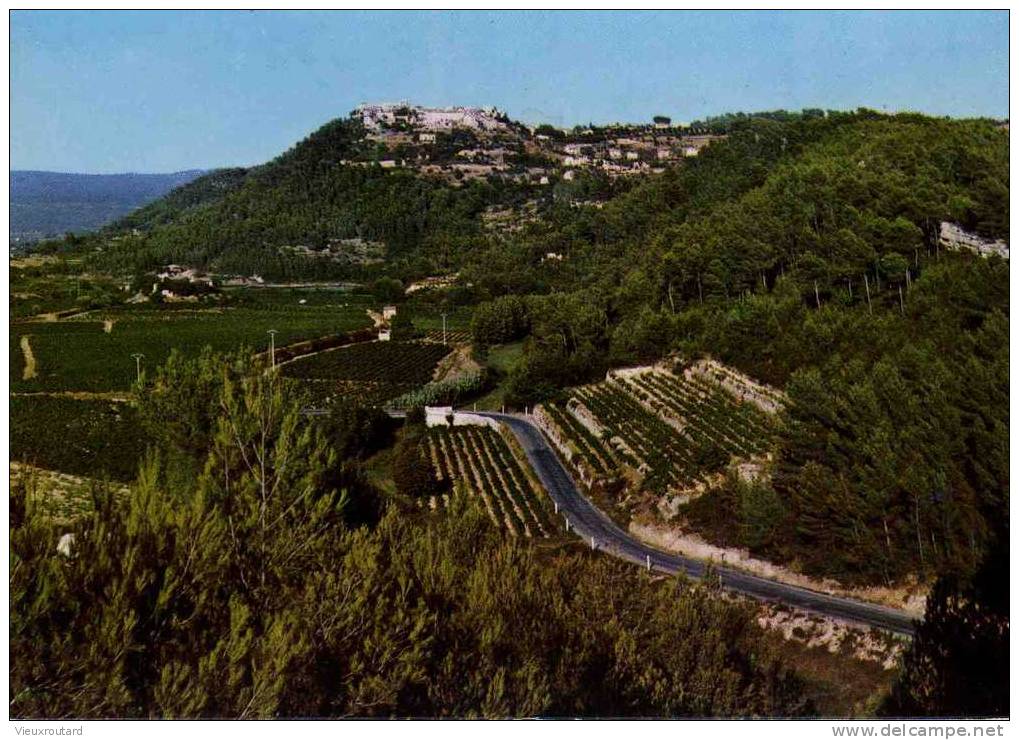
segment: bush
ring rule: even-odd
[[[527,334],[530,329],[530,316],[525,302],[519,296],[509,295],[482,304],[475,310],[471,324],[472,337],[477,344],[486,345],[501,344],[519,339]]]
[[[410,434],[398,443],[394,451],[392,470],[393,479],[399,492],[404,495],[414,498],[425,498],[440,492],[440,485],[430,462],[421,449],[420,438],[417,434]]]
[[[378,301],[392,303],[403,299],[404,295],[404,287],[401,281],[390,277],[382,277],[372,283],[369,290]]]

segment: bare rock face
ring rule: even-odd
[[[956,250],[963,249],[973,251],[985,257],[995,254],[1009,260],[1009,246],[1007,242],[1000,240],[990,240],[965,230],[957,224],[949,222],[940,222],[939,242],[944,248]]]

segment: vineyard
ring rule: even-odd
[[[416,341],[394,342],[365,342],[322,352],[298,359],[283,366],[283,373],[287,377],[304,381],[316,400],[326,400],[335,396],[353,397],[367,403],[378,403],[408,393],[429,382],[437,364],[451,349],[437,343]]]
[[[548,536],[556,530],[547,499],[540,488],[527,474],[504,438],[494,429],[484,426],[433,427],[423,438],[422,444],[428,448],[424,451],[431,460],[440,481],[446,483],[461,483],[471,495],[477,497],[493,522],[513,535],[520,535],[529,537]],[[433,498],[431,505],[439,508],[447,498],[447,494],[440,498]]]
[[[129,404],[95,400],[85,400],[42,395],[38,396],[11,396],[10,401],[10,460],[70,474],[98,477],[108,476],[117,481],[128,481],[134,478],[145,449],[145,436],[134,409]]]
[[[744,402],[703,374],[689,372],[679,375],[660,370],[645,369],[615,375],[603,382],[575,388],[564,402],[546,404],[539,412],[539,419],[559,445],[567,449],[572,461],[587,482],[621,475],[638,476],[642,488],[657,493],[695,489],[734,460],[744,460],[765,455],[771,447],[773,430],[771,418],[750,402]]]
[[[470,343],[471,339],[470,332],[465,330],[448,330],[444,332],[440,329],[430,329],[425,332],[425,338],[431,341],[438,342],[445,342],[451,345],[465,344]]]
[[[128,390],[136,377],[134,354],[143,354],[143,369],[161,365],[173,349],[189,354],[197,354],[205,345],[222,352],[246,347],[256,352],[268,349],[270,328],[276,330],[276,347],[293,342],[348,331],[366,326],[369,322],[362,308],[295,306],[285,307],[238,307],[195,309],[135,307],[91,313],[74,320],[51,322],[23,322],[10,325],[10,351],[11,390],[17,392],[87,391],[91,393]],[[37,365],[36,376],[30,379],[22,379],[23,360],[19,345],[21,336],[28,336]]]

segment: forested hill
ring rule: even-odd
[[[521,311],[505,298],[485,308],[486,326],[526,326],[526,354],[511,373],[512,399],[524,405],[556,394],[559,388],[600,378],[612,366],[654,360],[678,350],[686,358],[707,352],[787,391],[790,401],[782,426],[774,479],[766,486],[718,490],[703,498],[692,517],[727,543],[816,573],[859,582],[893,582],[911,573],[969,572],[989,541],[1008,536],[1008,368],[1009,264],[1000,257],[947,251],[937,243],[938,223],[947,219],[994,237],[1008,239],[1008,135],[990,122],[863,114],[786,123],[752,121],[678,171],[652,178],[600,208],[561,208],[512,242],[473,257],[464,275],[483,294],[561,292],[551,298],[529,297],[516,323],[497,319]],[[540,263],[537,256],[552,248],[564,256],[553,264]]]
[[[352,240],[382,245],[382,255],[390,262],[415,258],[428,243],[460,244],[479,235],[479,214],[486,205],[501,201],[503,191],[513,187],[481,182],[455,188],[408,170],[385,171],[373,160],[359,124],[345,118],[329,123],[279,157],[257,168],[213,172],[116,223],[110,232],[140,229],[144,236],[125,239],[107,262],[129,269],[146,269],[169,262],[200,266],[223,272],[277,276],[336,276],[357,269],[341,248],[329,251],[334,243]],[[296,254],[287,247],[307,247],[317,255]]]
[[[573,181],[553,174],[551,185],[540,187],[515,171],[461,183],[423,174],[420,162],[389,170],[379,167],[380,145],[366,138],[359,123],[348,118],[332,121],[279,157],[257,168],[214,171],[125,217],[108,229],[105,236],[141,232],[143,236],[124,239],[104,257],[105,266],[139,272],[171,261],[224,272],[278,276],[354,276],[365,271],[365,260],[349,259],[342,245],[352,239],[377,245],[385,266],[371,268],[405,276],[474,265],[493,293],[564,289],[615,269],[609,258],[635,249],[649,270],[678,269],[684,274],[669,276],[673,299],[699,282],[698,292],[731,294],[788,269],[825,273],[830,262],[836,272],[879,255],[890,237],[929,238],[940,220],[951,220],[986,235],[1008,237],[1008,135],[989,121],[955,121],[911,115],[887,116],[864,112],[737,118],[727,126],[728,136],[661,174],[609,179],[599,173],[576,171]],[[495,208],[509,212],[512,228],[496,233],[484,228],[484,212]],[[541,254],[569,251],[572,262],[555,274],[539,263]]]
[[[96,229],[202,175],[201,169],[165,174],[116,174],[104,175],[13,170],[10,174],[10,239],[18,241],[30,241],[71,232],[79,233]]]

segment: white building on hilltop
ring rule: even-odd
[[[446,131],[458,128],[495,131],[508,129],[502,112],[494,107],[481,108],[460,106],[440,108],[419,106],[404,102],[399,103],[362,104],[351,113],[355,117],[359,117],[366,128],[376,131],[402,124],[426,131]]]

